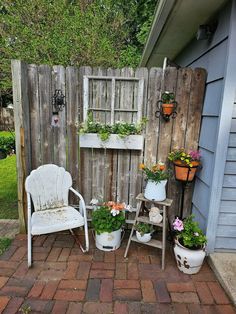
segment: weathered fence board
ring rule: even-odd
[[[205,71],[201,69],[196,70],[169,68],[165,69],[153,68],[149,70],[145,68],[139,68],[135,70],[131,68],[111,69],[84,67],[78,68],[57,66],[51,67],[44,65],[27,65],[15,60],[12,65],[14,92],[14,101],[16,109],[16,131],[17,141],[19,209],[22,227],[25,218],[23,209],[25,205],[23,185],[26,176],[30,170],[42,164],[52,162],[67,168],[72,175],[74,185],[83,195],[87,204],[94,198],[101,198],[106,201],[113,200],[129,203],[136,208],[135,196],[141,192],[145,183],[142,173],[138,168],[141,162],[150,165],[161,159],[169,164],[167,157],[169,152],[175,148],[182,147],[196,149],[198,144],[205,80]],[[85,103],[88,110],[92,109],[94,121],[109,123],[120,121],[137,123],[141,116],[149,118],[143,134],[145,140],[143,151],[129,150],[124,151],[113,149],[79,147],[78,126],[85,120],[84,109]],[[178,113],[176,119],[165,122],[162,117],[156,118],[157,103],[165,89],[175,93],[178,104]],[[66,106],[59,114],[59,127],[51,127],[52,111],[52,99],[55,89],[61,89],[66,98]],[[168,197],[174,200],[170,213],[171,217],[179,212],[181,200],[181,184],[172,177],[168,183]],[[185,192],[184,205],[184,212],[189,212],[191,204],[192,186]]]

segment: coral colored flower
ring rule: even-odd
[[[159,170],[162,171],[166,169],[164,168],[166,168],[164,164],[159,166]]]
[[[181,220],[177,217],[173,223],[173,226],[174,230],[181,231],[184,229],[183,222],[182,220]]]

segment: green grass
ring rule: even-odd
[[[10,246],[11,242],[11,239],[7,238],[0,238],[0,255],[2,255],[6,249]]]
[[[6,137],[10,137],[10,136],[14,135],[14,132],[10,133],[12,132],[6,131],[0,131],[0,136]]]
[[[9,156],[5,159],[0,160],[0,219],[18,219],[17,198],[17,191],[16,168],[16,155],[11,155],[13,156]]]

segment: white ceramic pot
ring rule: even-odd
[[[206,254],[205,250],[205,246],[203,249],[195,250],[191,250],[181,245],[177,239],[175,241],[174,252],[178,268],[178,269],[184,273],[189,274],[195,274],[199,272],[204,260]]]
[[[96,232],[95,239],[95,243],[97,248],[104,251],[113,251],[119,248],[121,243],[121,229],[109,233],[105,232],[98,235]]]
[[[142,235],[141,234],[140,232],[136,231],[136,236],[139,241],[145,243],[150,241],[151,239],[151,233],[147,233]]]
[[[166,189],[165,187],[167,183],[167,180],[163,180],[158,183],[148,180],[145,190],[144,195],[145,198],[151,200],[158,201],[162,201],[166,199]]]

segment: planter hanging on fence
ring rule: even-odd
[[[200,164],[200,162],[198,161],[193,161],[192,163],[192,167],[185,165],[179,160],[177,160],[172,163],[174,163],[175,175],[176,180],[191,182],[194,178],[198,167]]]
[[[93,133],[84,133],[86,134],[81,134],[79,135],[80,147],[83,148],[101,148],[112,149],[133,150],[141,150],[143,149],[143,145],[144,139],[142,135],[130,135],[123,138],[116,134],[112,134],[110,135],[108,140],[104,141],[102,141],[98,135],[99,134]]]

